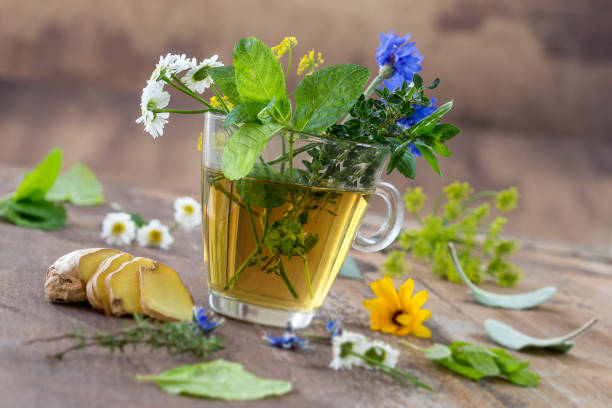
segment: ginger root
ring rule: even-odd
[[[110,303],[104,287],[106,276],[111,273],[117,270],[126,263],[134,258],[131,254],[121,252],[106,259],[99,265],[97,270],[90,280],[87,285],[87,291],[88,299],[93,307],[99,310],[103,310],[105,314],[110,315]]]
[[[46,300],[60,303],[83,302],[87,299],[85,286],[88,280],[96,270],[100,262],[111,254],[120,252],[116,250],[104,248],[88,248],[90,249],[75,250],[61,257],[52,264],[48,269],[45,276],[44,292]]]
[[[149,316],[161,320],[183,321],[190,318],[194,304],[192,296],[184,285],[178,274],[171,268],[161,263],[157,263],[152,269],[140,267],[140,302],[143,312]]]
[[[109,299],[110,309],[113,316],[120,316],[127,314],[143,313],[140,303],[140,282],[139,278],[140,268],[153,268],[157,265],[153,259],[137,257],[123,265],[117,270],[106,276],[104,285],[106,293]]]

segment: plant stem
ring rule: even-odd
[[[464,203],[464,208],[466,208],[473,204],[479,200],[486,197],[494,197],[498,195],[498,192],[493,190],[484,190],[486,191],[482,191],[475,194],[468,200]]]
[[[247,202],[246,207],[247,211],[249,219],[249,220],[252,230],[256,244],[259,248],[260,244],[260,243],[255,224],[251,207]]]
[[[313,293],[311,283],[311,278],[310,276],[306,258],[305,256],[302,256],[303,266],[308,289],[310,298],[313,298]]]
[[[296,155],[312,148],[317,145],[319,144],[317,143],[309,143],[309,144],[293,150],[293,155]],[[287,161],[288,157],[288,154],[284,154],[272,160],[267,162],[270,165],[282,162]]]
[[[423,352],[426,352],[427,349],[426,349],[404,340],[398,340],[398,344],[399,343],[410,348]]]
[[[290,46],[288,49],[288,62],[287,69],[285,77],[287,78],[289,75],[291,69],[292,59],[292,50]]]
[[[251,253],[247,258],[236,271],[229,282],[228,282],[224,288],[224,290],[228,290],[232,288],[238,278],[246,268],[253,258],[258,255],[261,250],[261,249],[258,245]]]
[[[379,72],[375,78],[368,85],[363,93],[366,98],[368,98],[383,81],[384,80],[383,76],[381,72]],[[351,115],[347,114],[343,120],[339,123],[343,124],[350,119]]]
[[[293,297],[297,299],[298,295],[289,278],[284,267],[283,263],[279,259],[279,265],[280,275],[285,283],[290,292]]]
[[[165,81],[167,82],[174,86],[178,89],[190,96],[206,105],[209,109],[214,109],[210,103],[206,101],[186,86],[176,75],[177,74],[172,74],[172,78],[179,84],[178,86],[173,83],[170,81]],[[162,79],[165,78],[164,76]]]
[[[294,156],[293,147],[294,141],[293,137],[293,133],[291,133],[289,137],[289,179],[292,183],[293,181],[293,160]]]
[[[212,84],[212,87],[215,94],[222,105],[225,111],[225,113],[229,113],[230,111],[230,110],[223,99],[218,89],[215,84]]]
[[[157,113],[166,112],[171,113],[190,114],[199,114],[209,112],[211,111],[211,109],[197,110],[190,110],[170,109],[156,109],[152,110],[153,113]]]
[[[439,209],[443,196],[443,191],[439,192],[435,202],[432,214],[435,216],[437,215]]]
[[[175,221],[175,222],[172,227],[169,228],[170,232],[172,232],[178,228],[180,224],[178,224],[180,223]]]

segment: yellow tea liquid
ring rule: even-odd
[[[279,309],[307,311],[320,308],[350,248],[373,191],[358,191],[326,189],[284,184],[258,179],[248,179],[250,192],[286,191],[286,202],[278,207],[269,208],[253,205],[245,206],[240,194],[244,191],[239,184],[244,181],[233,182],[223,177],[222,173],[208,169],[203,169],[203,225],[204,259],[208,267],[208,288],[221,295],[239,300],[246,303]],[[277,273],[266,271],[262,264],[247,266],[243,265],[257,250],[257,243],[253,229],[257,230],[257,238],[261,240],[265,226],[287,218],[288,214],[300,214],[305,223],[300,227],[303,234],[317,235],[318,240],[309,252],[304,255],[311,283],[312,297],[309,290],[303,260],[300,256],[280,256],[286,276],[294,290],[294,294],[289,290],[285,279]],[[270,261],[274,253],[264,245],[258,258]],[[275,237],[282,241],[282,236],[277,233]],[[238,270],[240,275],[232,281]]]

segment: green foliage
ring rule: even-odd
[[[171,394],[183,394],[192,396],[226,400],[255,400],[267,397],[284,395],[292,390],[292,382],[260,378],[244,370],[241,364],[219,359],[211,362],[192,365],[186,365],[174,368],[157,375],[141,376],[136,377],[140,381],[153,381],[163,390]]]
[[[65,226],[66,216],[66,212],[63,206],[47,201],[32,202],[24,200],[18,202],[7,200],[0,207],[0,216],[4,217],[9,221],[18,226],[27,228],[45,230],[57,230],[61,229]]]
[[[273,208],[282,206],[287,201],[288,189],[286,185],[259,181],[248,179],[241,179],[237,185],[237,191],[241,199],[250,205],[266,208]]]
[[[12,197],[15,202],[28,200],[34,202],[44,201],[46,195],[58,176],[62,165],[62,152],[60,148],[55,148],[31,171],[26,173],[23,180],[16,190]]]
[[[247,175],[253,167],[255,162],[265,147],[270,137],[279,130],[279,126],[275,124],[268,124],[264,125],[253,123],[246,123],[235,131],[225,146],[222,158],[222,169],[225,176],[232,180],[237,180]]]
[[[515,187],[502,192],[486,191],[475,194],[468,183],[455,182],[445,187],[436,200],[432,213],[422,217],[420,213],[427,198],[420,187],[408,188],[403,198],[406,208],[420,224],[420,228],[403,231],[398,238],[404,252],[411,254],[414,258],[431,264],[432,271],[439,276],[454,282],[462,282],[454,267],[447,248],[449,242],[455,243],[459,248],[459,258],[462,268],[469,279],[475,283],[481,283],[488,277],[495,279],[498,284],[504,286],[515,286],[521,275],[519,268],[507,259],[521,247],[519,241],[500,239],[501,231],[507,220],[499,216],[488,222],[492,206],[488,202],[480,203],[482,199],[488,198],[497,201],[511,202],[516,207],[518,192]]]
[[[51,188],[47,193],[45,199],[51,201],[64,201],[83,206],[98,205],[104,202],[103,190],[101,185],[92,171],[82,163],[76,163],[69,171],[59,176],[55,181]]]
[[[512,187],[507,190],[500,192],[496,198],[495,203],[498,210],[507,212],[512,210],[516,208],[519,195],[517,187]]]
[[[389,254],[385,262],[381,271],[382,275],[393,277],[397,277],[405,274],[409,270],[409,266],[405,259],[405,252],[398,250],[392,250]]]
[[[238,106],[241,102],[241,101],[236,84],[236,78],[234,66],[223,66],[219,67],[209,68],[207,72],[210,74],[215,84],[219,89],[229,100],[234,106]]]
[[[99,330],[91,333],[83,329],[74,331],[65,335],[33,340],[28,343],[56,341],[70,339],[74,340],[74,345],[52,355],[53,358],[62,359],[69,352],[95,346],[105,348],[112,354],[116,351],[123,353],[125,348],[130,345],[134,350],[141,346],[145,346],[151,350],[164,349],[168,355],[189,355],[199,358],[206,358],[209,354],[222,348],[223,338],[212,336],[204,336],[198,324],[192,321],[174,322],[161,322],[156,320],[145,318],[140,315],[135,315],[135,324],[130,326],[125,323],[121,329],[114,331]]]
[[[464,342],[453,342],[449,347],[438,343],[425,350],[425,356],[440,365],[463,376],[475,381],[485,377],[498,377],[503,378],[518,386],[529,387],[538,387],[540,376],[528,369],[529,361],[521,361],[510,355],[504,349],[488,348]]]
[[[296,110],[294,118],[294,126],[298,130],[314,134],[320,134],[348,112],[362,92],[369,75],[369,71],[363,67],[351,64],[342,64],[327,67],[306,76],[299,84],[296,91]]]

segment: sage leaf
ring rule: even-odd
[[[231,180],[236,180],[245,176],[250,172],[254,165],[255,161],[264,149],[271,136],[279,130],[281,127],[271,123],[265,125],[253,123],[246,123],[236,130],[232,135],[226,144],[223,152],[221,165],[224,175]]]
[[[441,344],[437,343],[432,346],[426,349],[425,354],[426,357],[431,360],[439,360],[450,357],[452,353],[450,348]]]
[[[207,70],[207,71],[212,78],[214,83],[219,89],[229,100],[234,106],[238,106],[241,102],[239,94],[237,89],[235,71],[234,67],[230,65],[230,66],[215,67]]]
[[[548,286],[534,291],[520,294],[510,295],[505,295],[493,293],[479,288],[474,285],[465,274],[458,259],[453,243],[449,243],[448,245],[452,260],[458,274],[462,280],[470,289],[471,294],[477,302],[485,306],[509,309],[526,309],[533,308],[544,302],[556,293],[557,288],[552,286]]]
[[[260,378],[244,370],[241,364],[219,359],[211,362],[181,366],[164,372],[158,375],[142,376],[137,376],[138,381],[153,381],[163,390],[171,394],[184,394],[192,396],[228,400],[254,400],[272,396],[279,396],[291,392],[292,384],[286,381]]]
[[[66,212],[63,206],[47,201],[33,201],[23,200],[18,202],[7,200],[2,207],[1,215],[19,227],[44,230],[57,230],[61,229],[65,226],[66,218]]]
[[[352,64],[341,64],[327,67],[308,75],[301,81],[296,90],[296,108],[294,120],[294,125],[297,130],[315,134],[321,133],[343,116],[347,114],[361,94],[369,76],[369,72],[367,68]]]
[[[357,264],[352,256],[348,255],[347,256],[338,274],[338,277],[353,279],[364,281],[364,278]]]
[[[487,332],[492,339],[499,344],[510,349],[517,350],[522,350],[528,348],[541,348],[564,353],[570,350],[575,345],[570,340],[584,332],[596,324],[597,319],[593,318],[578,329],[566,335],[554,338],[548,338],[544,339],[531,337],[501,322],[494,319],[487,319],[484,324]]]
[[[62,163],[62,152],[60,148],[55,148],[31,171],[26,174],[23,180],[13,195],[13,201],[17,202],[22,200],[37,201],[43,201],[47,192],[52,186],[59,174]]]
[[[241,101],[246,102],[262,102],[267,105],[275,96],[278,103],[286,97],[285,79],[282,67],[272,51],[266,46],[264,42],[254,37],[240,39],[236,45],[233,52],[233,64],[235,69],[236,85]]]
[[[247,179],[243,179],[238,182],[237,191],[241,199],[251,205],[266,208],[272,208],[279,207],[286,203],[289,190],[285,185],[267,182],[258,181]]]
[[[92,171],[82,163],[78,162],[69,171],[57,177],[52,187],[47,193],[45,197],[47,201],[64,201],[79,205],[85,206],[102,204],[104,201],[103,189],[100,183]]]

